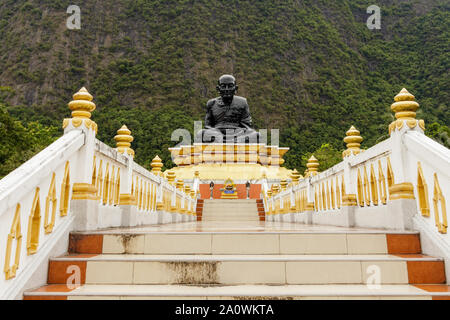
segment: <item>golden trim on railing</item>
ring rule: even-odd
[[[389,187],[390,200],[407,199],[415,199],[414,192],[414,187],[412,183],[406,182],[404,183],[395,184]]]
[[[138,206],[138,200],[139,202],[138,193],[138,178],[136,175],[134,181],[132,178],[132,193],[135,199],[135,205]]]
[[[143,201],[142,196],[143,183],[142,179],[139,179],[138,186],[139,186],[138,193],[138,206],[139,210],[142,210]]]
[[[92,181],[91,183],[97,187],[98,187],[97,183],[97,179],[96,162],[96,158],[94,154],[93,161],[93,168]]]
[[[358,198],[357,196],[359,206],[364,207],[364,191],[361,176],[359,168],[358,167],[357,182],[357,192]]]
[[[40,212],[40,189],[41,188],[37,187],[35,193],[32,205],[28,222],[27,245],[27,255],[31,255],[37,252],[37,249],[39,244],[40,224],[41,217]]]
[[[378,204],[378,196],[377,181],[374,169],[373,162],[370,167],[370,186],[372,197],[372,201],[373,205],[377,206]]]
[[[363,167],[364,181],[364,199],[366,207],[371,205],[371,201],[370,186],[366,168],[365,164]]]
[[[99,199],[97,195],[97,190],[94,185],[93,185],[86,183],[74,183],[72,187],[72,200],[99,200]]]
[[[435,214],[435,222],[439,232],[443,234],[447,234],[448,223],[447,221],[446,202],[439,184],[438,178],[436,173],[434,173],[434,189],[433,202]],[[442,213],[442,222],[440,221],[439,212],[439,204],[440,202]]]
[[[148,182],[144,181],[143,196],[143,209],[147,214],[148,208],[148,192],[149,194],[148,186]]]
[[[153,211],[155,210],[156,203],[155,190],[155,186],[152,182],[151,184],[151,193],[150,206],[150,210]]]
[[[354,194],[346,194],[342,196],[342,206],[357,206],[357,196]]]
[[[334,187],[333,180],[331,180],[330,189],[330,209],[336,210],[335,195],[335,191]],[[328,182],[327,180],[327,184],[328,186]]]
[[[345,182],[344,176],[342,176],[342,181],[341,185],[342,183],[341,189],[341,193],[343,197],[346,193]]]
[[[109,205],[113,205],[114,203],[115,185],[115,177],[116,173],[115,166],[112,165],[112,170],[110,178],[110,184],[109,182],[110,188],[110,189],[108,197],[108,203]]]
[[[322,205],[322,210],[326,211],[327,209],[326,195],[325,184],[326,183],[322,182],[321,187],[322,187],[321,191],[322,191],[321,195]]]
[[[46,234],[48,234],[52,232],[55,223],[56,213],[57,197],[56,199],[55,177],[55,173],[52,173],[52,178],[49,189],[48,194],[46,198],[45,212],[44,219],[44,229]],[[50,209],[50,205],[52,205],[51,215],[51,217],[49,213]],[[49,215],[50,217],[50,222],[49,219]]]
[[[118,205],[119,204],[120,194],[120,168],[118,168],[117,173],[117,178],[115,184],[115,192],[114,201],[114,205]]]
[[[315,193],[314,206],[315,211],[319,211],[320,209],[319,207],[320,203],[318,193],[319,195],[319,188],[317,185],[314,189]]]
[[[99,164],[98,168],[97,179],[96,183],[97,191],[97,196],[100,200],[101,199],[103,188],[103,162],[101,158]]]
[[[387,157],[387,176],[388,188],[395,184],[394,174],[392,168],[391,164],[390,159],[391,158]]]
[[[418,161],[417,166],[418,166],[417,175],[417,189],[419,204],[419,208],[423,217],[430,217],[430,209],[428,197],[428,188],[422,169],[420,161]]]
[[[22,238],[21,230],[20,209],[20,204],[17,204],[11,228],[7,238],[6,252],[5,259],[4,271],[6,280],[12,279],[16,276],[16,272],[19,267],[20,261],[21,248]],[[14,264],[10,266],[10,262],[13,242],[14,238],[16,241],[16,248],[15,253]]]
[[[135,205],[136,201],[136,200],[133,194],[120,194],[119,197],[119,204],[122,205]]]
[[[107,204],[109,188],[110,179],[109,176],[109,163],[106,164],[104,183],[103,188],[102,200],[102,204],[105,205]]]
[[[386,204],[387,202],[387,195],[386,182],[382,167],[381,160],[378,160],[378,173],[379,177],[378,178],[380,194],[380,197],[382,204]]]
[[[60,201],[60,216],[62,217],[67,215],[69,202],[70,190],[70,165],[68,160],[65,165],[64,176],[61,186]]]

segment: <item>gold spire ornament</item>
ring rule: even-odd
[[[303,178],[299,172],[298,173],[297,169],[294,169],[291,174],[292,183],[293,185],[297,185],[299,183],[299,179],[302,178]]]
[[[174,171],[168,170],[170,171],[166,171],[166,177],[168,181],[171,185],[173,185],[176,177],[176,175]]]
[[[63,130],[71,123],[75,129],[78,127],[84,122],[86,128],[94,130],[97,134],[97,124],[91,120],[91,113],[96,109],[96,105],[92,101],[93,97],[84,86],[78,92],[73,95],[73,100],[67,104],[72,113],[71,114],[72,118],[70,119],[67,118],[63,120]]]
[[[176,187],[177,189],[182,191],[184,186],[184,181],[180,179],[181,180],[177,180],[176,185]]]
[[[288,183],[286,179],[284,179],[280,181],[281,190],[284,191],[287,189]]]
[[[124,154],[128,154],[134,157],[134,150],[130,148],[132,142],[134,138],[131,135],[131,131],[125,126],[127,125],[123,125],[117,132],[117,135],[113,138],[116,142],[116,150],[121,153]]]
[[[313,154],[308,161],[307,165],[307,177],[312,176],[314,176],[318,174],[319,163],[317,159],[316,159]]]
[[[153,174],[157,175],[161,175],[161,169],[163,166],[161,158],[157,155],[152,161],[151,164],[152,170],[151,170]]]
[[[280,185],[276,184],[273,184],[271,188],[272,190],[272,194],[275,195],[279,193],[280,191]]]
[[[346,144],[347,145],[347,149],[343,151],[343,158],[344,158],[351,155],[356,155],[364,151],[360,149],[361,141],[362,143],[363,139],[360,135],[360,131],[358,131],[354,126],[350,126],[352,127],[346,132],[346,136],[343,140]]]
[[[389,131],[390,135],[396,129],[400,130],[404,127],[414,129],[418,126],[422,132],[422,134],[425,129],[425,124],[423,120],[416,120],[416,112],[420,105],[415,101],[415,97],[404,88],[394,97],[394,102],[391,106],[391,110],[395,113],[395,117],[397,120],[393,121],[389,126]]]

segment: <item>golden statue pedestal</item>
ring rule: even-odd
[[[210,180],[214,181],[231,179],[235,181],[238,180],[258,180],[263,178],[264,176],[270,179],[278,180],[289,179],[292,171],[281,166],[284,162],[283,156],[290,149],[276,146],[269,146],[265,144],[210,144],[198,143],[198,144],[169,148],[173,161],[178,166],[171,169],[176,175],[177,179],[189,180],[193,178],[197,171],[201,180]]]

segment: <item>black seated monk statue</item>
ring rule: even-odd
[[[198,132],[197,141],[201,141],[204,143],[259,143],[259,133],[251,128],[252,124],[249,108],[246,98],[234,95],[238,88],[235,78],[231,75],[222,75],[218,81],[217,89],[221,96],[207,101],[207,109],[205,119],[205,129]]]

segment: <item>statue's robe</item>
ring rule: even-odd
[[[207,110],[205,118],[205,129],[200,132],[202,142],[251,142],[258,143],[259,134],[251,128],[252,124],[249,108],[246,98],[238,96],[234,96],[232,102],[228,105],[224,103],[221,97],[219,97],[212,99],[207,102]]]
[[[226,105],[220,97],[212,99],[207,102],[207,110],[205,118],[205,128],[229,129],[242,128],[251,128],[252,124],[249,108],[246,98],[238,96],[234,96],[230,105]]]

